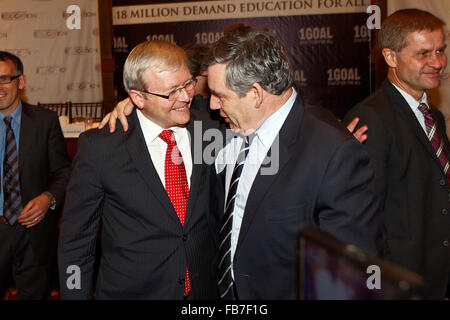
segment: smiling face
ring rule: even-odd
[[[9,83],[4,84],[0,84],[0,112],[6,115],[12,113],[16,109],[19,104],[20,98],[20,90],[25,87],[25,79],[23,75],[13,80]],[[4,61],[0,61],[0,76],[13,76],[17,75],[14,64],[11,60],[6,60]]]
[[[418,100],[422,97],[424,90],[438,87],[440,83],[440,78],[447,64],[447,58],[445,52],[446,47],[444,33],[442,29],[438,29],[432,32],[425,30],[409,33],[406,39],[406,46],[399,52],[386,48],[383,49],[383,55],[390,68],[389,73],[389,79],[395,84]]]
[[[211,91],[210,108],[214,110],[220,110],[220,114],[230,126],[231,129],[236,132],[240,130],[244,132],[256,130],[258,127],[255,122],[255,117],[252,113],[255,102],[251,94],[247,93],[244,97],[241,97],[236,93],[227,87],[226,82],[226,64],[222,63],[217,63],[208,67],[208,85]]]
[[[146,117],[164,129],[176,126],[182,126],[189,122],[190,118],[190,106],[194,93],[194,89],[190,90],[182,89],[180,94],[177,99],[173,101],[136,90],[130,90],[130,96],[134,102]],[[174,70],[159,71],[149,68],[144,71],[142,79],[146,85],[145,89],[149,92],[163,95],[167,95],[174,90],[178,88],[183,87],[186,82],[192,78],[189,70],[186,65]]]

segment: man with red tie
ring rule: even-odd
[[[368,152],[374,169],[377,192],[381,202],[388,247],[387,258],[423,276],[426,284],[426,298],[444,299],[450,273],[450,226],[449,179],[450,175],[448,162],[450,150],[445,128],[445,121],[441,113],[431,105],[427,99],[426,90],[438,87],[447,63],[445,37],[443,29],[444,22],[428,12],[415,9],[406,9],[395,12],[384,20],[379,35],[379,45],[388,67],[388,75],[381,88],[356,106],[346,116],[346,122],[356,116],[369,127],[368,139],[364,145]]]
[[[208,209],[211,166],[193,160],[194,144],[202,133],[194,129],[195,120],[201,120],[203,130],[219,125],[208,119],[208,113],[190,111],[196,81],[189,72],[186,54],[178,45],[160,41],[151,41],[140,44],[134,48],[126,60],[124,68],[124,85],[134,103],[137,107],[128,119],[128,130],[119,127],[114,134],[109,134],[109,128],[88,131],[80,136],[78,153],[74,160],[73,172],[68,188],[66,202],[60,228],[59,259],[59,268],[61,295],[63,299],[91,299],[95,293],[95,299],[217,299],[217,253],[206,213]],[[94,270],[95,250],[100,220],[103,224],[102,233],[102,252],[98,277],[94,286]],[[71,270],[79,270],[79,278],[75,279]]]

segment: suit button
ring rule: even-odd
[[[444,186],[445,184],[445,180],[443,179],[442,178],[439,182],[441,186]]]
[[[185,279],[184,278],[180,278],[178,282],[180,285],[183,285],[185,281]]]
[[[444,247],[448,247],[449,245],[449,241],[448,240],[444,240],[442,244],[443,244]]]
[[[447,209],[443,209],[441,213],[444,215],[447,215],[448,214],[448,210]]]
[[[188,235],[187,234],[183,234],[182,237],[182,239],[185,243],[187,241]]]

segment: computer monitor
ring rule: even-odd
[[[299,269],[299,298],[306,300],[398,300],[422,299],[423,281],[421,276],[391,262],[379,258],[355,246],[339,240],[331,235],[312,226],[305,226],[300,229],[299,244],[299,254],[300,258]]]

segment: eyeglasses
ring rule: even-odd
[[[4,75],[0,76],[0,84],[6,84],[10,83],[17,78],[21,76],[20,74],[15,76],[10,76]]]
[[[197,83],[197,79],[193,78],[189,80],[181,87],[177,88],[172,91],[167,95],[158,94],[146,91],[147,90],[138,90],[144,93],[149,94],[160,97],[166,99],[170,101],[174,101],[178,99],[180,96],[183,89],[184,89],[189,92],[192,91]]]

